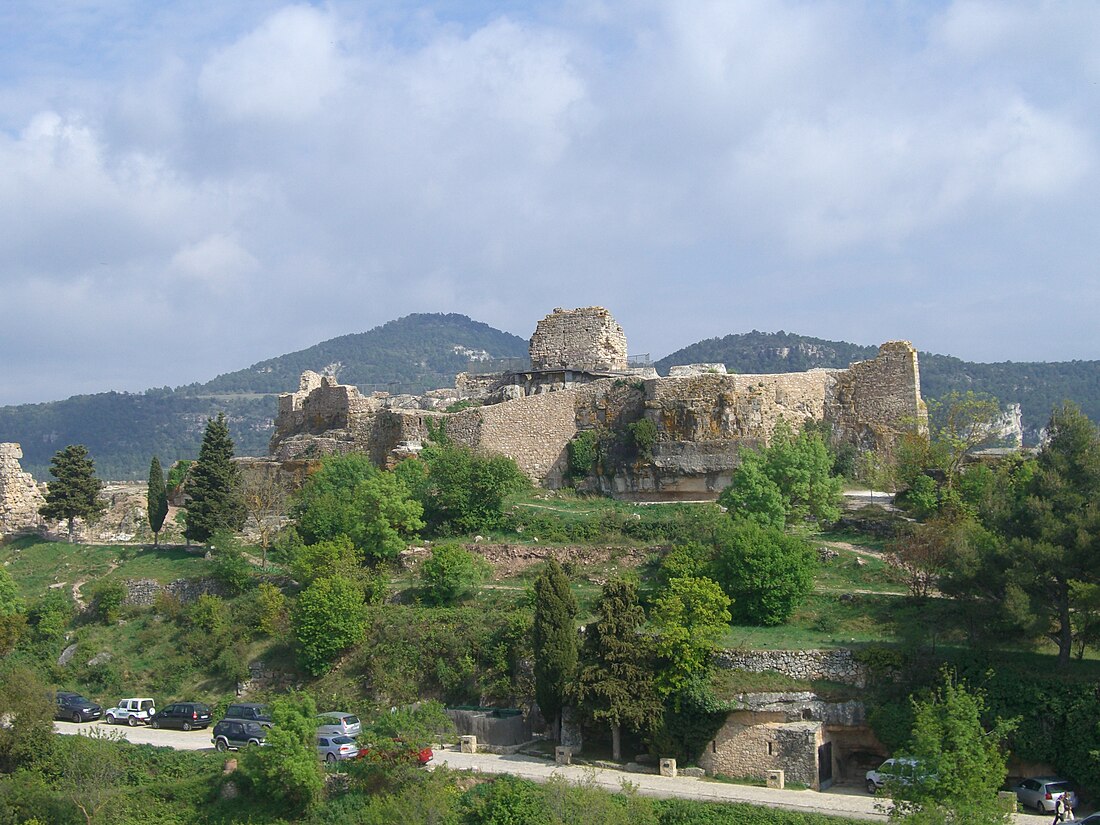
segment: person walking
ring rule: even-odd
[[[1072,808],[1064,793],[1055,801],[1054,814],[1052,825],[1069,820],[1074,820],[1075,818]]]

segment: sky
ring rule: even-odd
[[[0,404],[48,401],[78,394],[187,384],[415,312],[457,312],[526,338],[554,307],[607,306],[625,330],[631,353],[660,357],[700,339],[759,329],[869,344],[907,338],[920,349],[976,361],[1100,359],[1100,244],[1100,4],[1088,1],[772,2],[745,0],[486,2],[199,0],[4,0],[0,16]]]

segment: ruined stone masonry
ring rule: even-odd
[[[44,497],[33,478],[29,473],[23,471],[19,462],[23,455],[20,443],[0,443],[0,537],[20,532],[38,530],[43,524],[38,512],[39,508],[45,504]]]
[[[593,489],[625,497],[662,500],[714,498],[728,484],[742,448],[768,445],[781,419],[797,432],[806,421],[827,422],[835,442],[889,451],[901,433],[927,425],[927,414],[920,393],[917,353],[909,342],[884,343],[876,358],[841,369],[817,369],[802,373],[767,375],[730,375],[720,363],[676,366],[667,378],[650,369],[629,369],[625,334],[604,307],[588,307],[571,310],[558,309],[540,321],[530,342],[531,370],[486,376],[458,375],[454,388],[436,390],[419,397],[378,393],[365,397],[356,389],[310,371],[303,374],[298,391],[281,396],[270,454],[281,462],[355,450],[367,453],[374,462],[384,467],[418,452],[434,427],[444,426],[451,441],[485,452],[510,456],[534,481],[553,488],[565,482],[568,443],[581,430],[624,433],[626,426],[645,417],[654,423],[658,439],[649,456],[612,451],[588,483]],[[464,409],[446,412],[460,401]]]

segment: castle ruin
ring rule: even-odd
[[[17,443],[0,443],[0,537],[22,532],[38,530],[44,523],[39,514],[39,508],[45,504],[44,496],[30,473],[24,472],[19,463],[23,456],[21,446]]]
[[[415,396],[380,393],[364,396],[357,389],[310,371],[303,374],[298,391],[282,395],[270,449],[272,459],[283,462],[351,451],[363,451],[379,466],[389,466],[420,451],[432,428],[443,427],[451,441],[481,452],[510,456],[533,481],[553,488],[563,485],[567,477],[567,445],[581,430],[624,434],[628,425],[645,418],[653,423],[657,441],[642,455],[625,447],[610,451],[586,484],[602,492],[630,498],[664,500],[713,498],[728,484],[741,448],[767,446],[781,420],[797,432],[806,421],[825,422],[834,442],[890,452],[901,433],[927,426],[927,412],[921,398],[917,352],[907,341],[883,343],[876,358],[841,369],[816,369],[801,373],[765,375],[728,375],[722,365],[683,365],[662,378],[652,369],[630,369],[624,332],[604,307],[589,307],[570,310],[557,309],[539,323],[530,342],[531,369],[487,376],[459,375],[454,387]]]

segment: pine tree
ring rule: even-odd
[[[67,519],[70,544],[74,541],[74,519],[79,517],[93,523],[106,507],[98,498],[103,483],[95,476],[94,463],[83,445],[70,445],[55,454],[51,460],[50,473],[57,479],[49,484],[45,503],[38,512],[46,519]]]
[[[536,698],[543,715],[549,722],[556,738],[560,738],[560,715],[567,687],[576,669],[578,654],[576,619],[578,607],[569,585],[569,580],[561,566],[556,560],[550,559],[534,583],[535,605],[533,628],[534,673]]]
[[[217,530],[240,531],[244,525],[246,514],[240,494],[239,470],[233,463],[234,446],[229,434],[224,413],[219,413],[216,419],[208,420],[198,459],[191,468],[187,488],[190,500],[187,504],[185,538],[205,544]]]
[[[660,720],[662,706],[655,688],[648,647],[640,631],[645,619],[634,585],[620,580],[612,580],[605,585],[595,608],[597,620],[587,625],[581,666],[577,678],[569,687],[570,698],[579,703],[594,720],[609,722],[612,736],[613,759],[621,761],[621,730],[624,725],[635,731],[653,729]]]
[[[168,511],[167,491],[161,465],[158,458],[153,456],[150,464],[147,494],[147,513],[149,525],[154,535],[154,547],[159,544],[159,533],[162,527]]]

